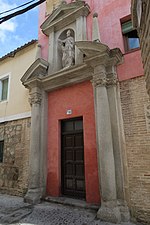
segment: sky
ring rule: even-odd
[[[21,15],[15,17],[1,24],[0,25],[0,57],[1,57],[30,41],[33,39],[37,39],[38,37],[38,7],[35,7],[35,8]],[[30,0],[0,0],[0,13],[4,11],[8,10],[28,2]],[[0,17],[1,17],[5,15],[0,15]]]

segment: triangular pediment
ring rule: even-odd
[[[88,5],[83,1],[75,2],[74,2],[67,4],[63,4],[59,5],[57,9],[55,9],[52,13],[44,22],[41,26],[41,28],[44,34],[49,35],[50,31],[52,28],[56,31],[63,28],[64,27],[75,21],[79,16],[86,16],[89,14],[90,10]]]
[[[21,79],[21,81],[24,85],[27,81],[31,80],[36,77],[39,78],[40,76],[40,78],[46,75],[47,75],[48,68],[49,64],[48,62],[41,58],[38,58],[27,70],[24,74]]]

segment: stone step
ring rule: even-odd
[[[54,197],[48,196],[43,199],[43,200],[48,202],[60,204],[66,205],[74,207],[78,207],[88,209],[97,211],[100,207],[100,205],[90,204],[83,200],[69,198],[63,197]]]

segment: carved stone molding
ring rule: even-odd
[[[118,81],[119,82],[117,78],[115,77],[111,77],[113,78],[107,78],[107,87],[114,86],[112,85],[117,85]]]
[[[107,80],[104,76],[102,79],[99,75],[94,75],[92,81],[91,81],[94,86],[95,87],[102,86],[106,86],[107,82]]]
[[[40,106],[42,98],[42,97],[41,93],[35,92],[37,93],[30,94],[29,101],[30,105],[32,106],[34,104],[39,104]]]
[[[110,78],[106,78],[106,77],[101,78],[101,76],[99,75],[94,75],[92,81],[91,81],[94,86],[95,87],[102,86],[109,87],[113,85],[117,85],[118,81],[118,79],[114,77]]]

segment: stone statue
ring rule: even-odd
[[[62,67],[64,68],[68,68],[72,66],[73,64],[74,66],[75,56],[75,48],[74,39],[71,35],[71,31],[69,29],[66,34],[67,34],[67,38],[63,40],[60,40],[59,38],[58,42],[59,42],[61,46],[62,56]]]

